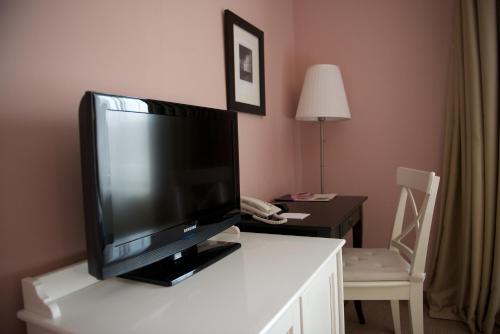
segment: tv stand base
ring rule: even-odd
[[[208,240],[154,263],[119,276],[123,278],[150,283],[165,286],[172,286],[191,276],[233,252],[242,246],[240,243],[217,241]]]

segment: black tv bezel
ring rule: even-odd
[[[82,179],[87,252],[89,273],[99,279],[105,279],[123,274],[150,264],[185,250],[202,242],[236,224],[242,219],[239,210],[240,194],[239,169],[238,132],[237,112],[157,100],[139,98],[88,91],[83,96],[80,104],[79,115]],[[204,225],[200,225],[195,229],[186,234],[184,230],[192,226],[192,222],[188,224],[182,223],[167,230],[160,231],[154,234],[164,234],[162,245],[156,245],[150,250],[125,258],[106,262],[105,252],[107,247],[122,247],[128,243],[117,245],[105,242],[104,224],[101,203],[99,197],[99,184],[97,162],[96,114],[95,99],[97,95],[118,98],[138,99],[148,104],[157,106],[154,111],[149,113],[167,115],[162,112],[164,104],[184,110],[198,110],[227,113],[232,120],[235,196],[234,215],[216,223]],[[141,239],[151,237],[146,235]]]

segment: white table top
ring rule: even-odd
[[[344,240],[333,239],[248,233],[237,235],[224,233],[212,239],[216,240],[241,242],[242,247],[226,257],[184,281],[173,287],[164,287],[118,278],[107,279],[94,284],[59,299],[58,303],[61,309],[61,317],[56,319],[46,319],[40,316],[37,323],[59,333],[169,333],[182,334],[203,333],[231,334],[258,333],[267,328],[303,288],[325,262],[342,247]]]

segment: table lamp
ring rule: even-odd
[[[336,65],[324,64],[319,64],[308,67],[305,77],[296,114],[296,119],[303,121],[319,121],[320,125],[320,159],[321,193],[324,193],[324,122],[342,120],[351,118],[340,70]]]

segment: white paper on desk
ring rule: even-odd
[[[286,213],[282,213],[278,215],[278,216],[282,218],[293,219],[303,220],[304,219],[310,215],[309,213],[292,213],[288,212]]]

